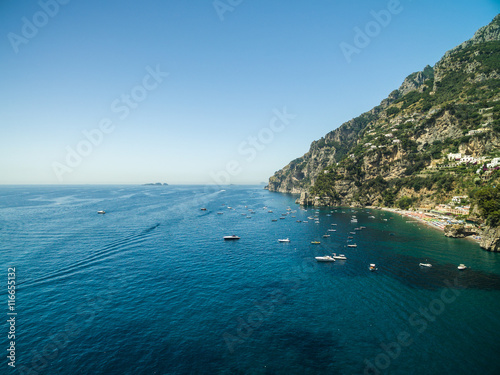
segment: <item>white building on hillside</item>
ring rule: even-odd
[[[495,167],[500,165],[500,158],[493,158],[490,163],[489,162],[486,166],[489,168],[495,168]]]

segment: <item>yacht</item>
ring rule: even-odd
[[[224,236],[223,239],[226,240],[238,240],[241,238],[235,235],[230,235],[232,236]]]
[[[344,254],[340,254],[338,255],[335,253],[334,252],[332,257],[335,259],[342,260],[346,260],[347,258]]]
[[[463,264],[461,264],[457,267],[459,270],[463,270],[467,268],[468,267]]]
[[[278,239],[279,242],[286,243],[290,242],[291,241],[287,238],[285,239]]]
[[[105,214],[105,211],[103,210],[101,210],[96,212],[99,214]]]
[[[333,257],[329,256],[319,256],[314,258],[319,262],[335,262],[335,259]]]
[[[336,229],[328,229],[329,232],[336,232]]]
[[[357,244],[348,244],[347,247],[356,248],[357,246]]]
[[[432,267],[432,264],[428,263],[419,263],[419,266],[422,267],[430,267],[428,268]]]

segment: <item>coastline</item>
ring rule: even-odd
[[[369,207],[375,209],[391,212],[401,215],[401,216],[410,218],[427,226],[441,231],[444,233],[444,229],[446,225],[452,224],[452,218],[442,219],[430,216],[425,213],[420,212],[403,210],[391,208],[381,207]],[[464,239],[468,239],[478,243],[481,241],[481,237],[478,235],[471,235],[462,238]]]

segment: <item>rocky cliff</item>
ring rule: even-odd
[[[306,154],[294,160],[270,177],[267,188],[271,191],[300,194],[299,203],[306,205],[397,206],[401,208],[429,206],[447,202],[455,195],[470,196],[472,191],[486,185],[497,185],[500,181],[500,171],[492,163],[500,154],[500,14],[490,24],[478,30],[472,38],[444,54],[443,58],[433,67],[427,66],[421,71],[410,74],[397,90],[390,93],[378,106],[343,124],[312,144]]]
[[[490,24],[477,31],[473,38],[450,51],[433,67],[427,66],[420,72],[413,73],[378,106],[343,124],[320,139],[312,143],[307,153],[291,162],[269,179],[268,190],[286,193],[303,193],[300,202],[304,204],[393,205],[400,199],[406,196],[412,199],[413,204],[432,204],[467,191],[477,185],[477,178],[484,180],[483,175],[476,174],[478,165],[493,158],[500,149],[500,14]],[[450,152],[474,158],[474,162],[454,169],[447,157]]]
[[[496,252],[500,252],[500,227],[487,227],[481,231],[481,237],[480,246],[486,250]]]

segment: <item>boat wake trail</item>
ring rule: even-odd
[[[136,247],[140,244],[148,240],[154,230],[160,226],[160,222],[148,228],[143,230],[139,233],[130,235],[116,241],[110,243],[95,251],[90,255],[72,264],[39,278],[18,283],[19,289],[36,286],[47,282],[51,282],[74,274],[79,271],[95,264],[119,252]]]

